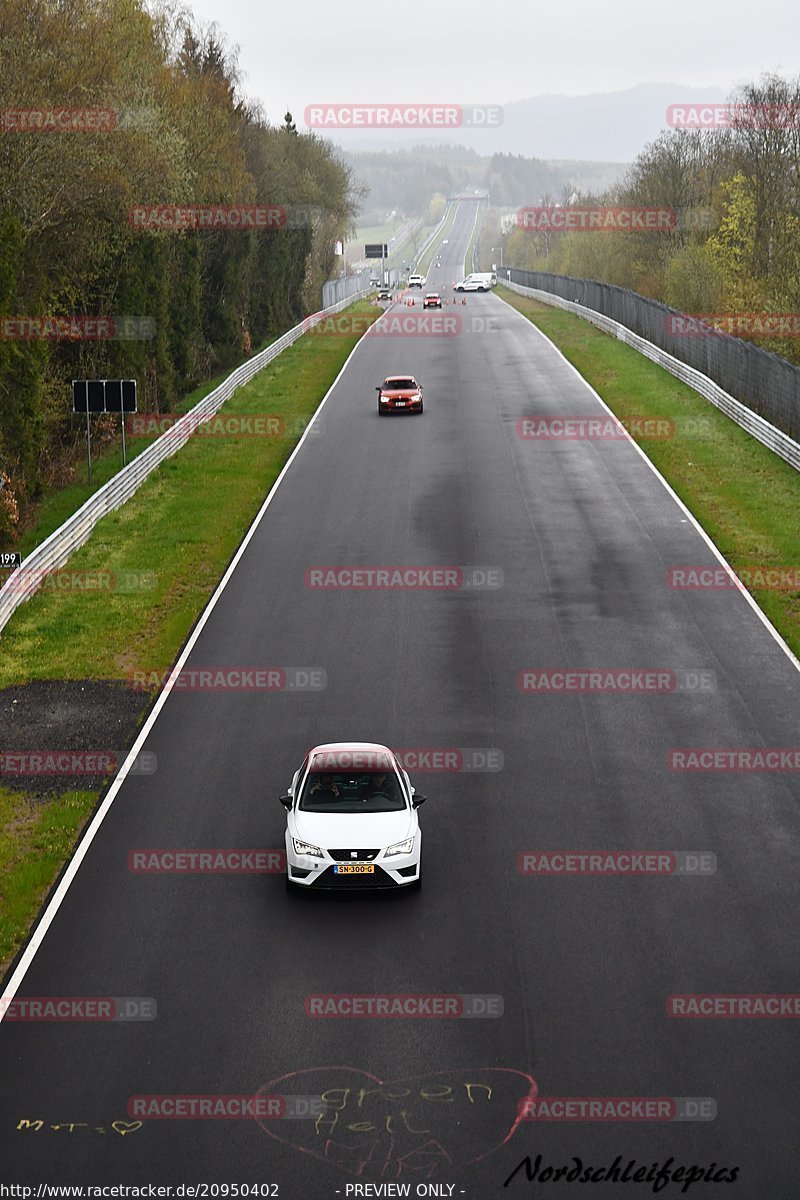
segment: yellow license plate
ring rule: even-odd
[[[374,873],[374,864],[339,864],[335,866],[334,873],[351,875],[358,874],[369,874]]]

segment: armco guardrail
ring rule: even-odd
[[[774,353],[741,338],[709,329],[707,334],[699,333],[697,320],[687,326],[687,314],[625,288],[593,280],[511,268],[511,277],[515,283],[559,296],[610,318],[676,359],[711,379],[728,394],[795,441],[800,441],[800,367]]]
[[[316,318],[334,314],[368,293],[361,291],[307,318],[238,368],[219,386],[179,419],[161,436],[104,485],[25,559],[0,590],[0,631],[4,628],[14,611],[37,591],[48,573],[63,566],[75,550],[85,543],[100,520],[126,502],[153,471],[185,444],[201,422],[214,415],[239,387],[247,382],[308,330]]]
[[[529,296],[555,307],[572,312],[640,352],[692,388],[758,440],[796,469],[800,471],[800,444],[725,391],[709,377],[631,331],[628,327],[575,301],[570,301],[545,290],[525,286],[500,276],[500,281],[517,293]]]

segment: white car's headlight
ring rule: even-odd
[[[322,858],[322,851],[318,846],[307,843],[300,839],[293,837],[292,839],[295,853],[299,855],[303,855]]]
[[[408,854],[412,853],[414,842],[414,836],[393,845],[386,849],[385,853],[385,857]]]

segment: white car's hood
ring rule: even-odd
[[[290,814],[293,835],[324,849],[382,849],[408,838],[417,826],[416,812],[407,810],[390,812],[346,814],[316,813],[294,809]]]

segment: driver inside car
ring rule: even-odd
[[[318,775],[314,784],[309,791],[309,795],[318,794],[320,799],[334,797],[338,798],[341,793],[331,774]]]

